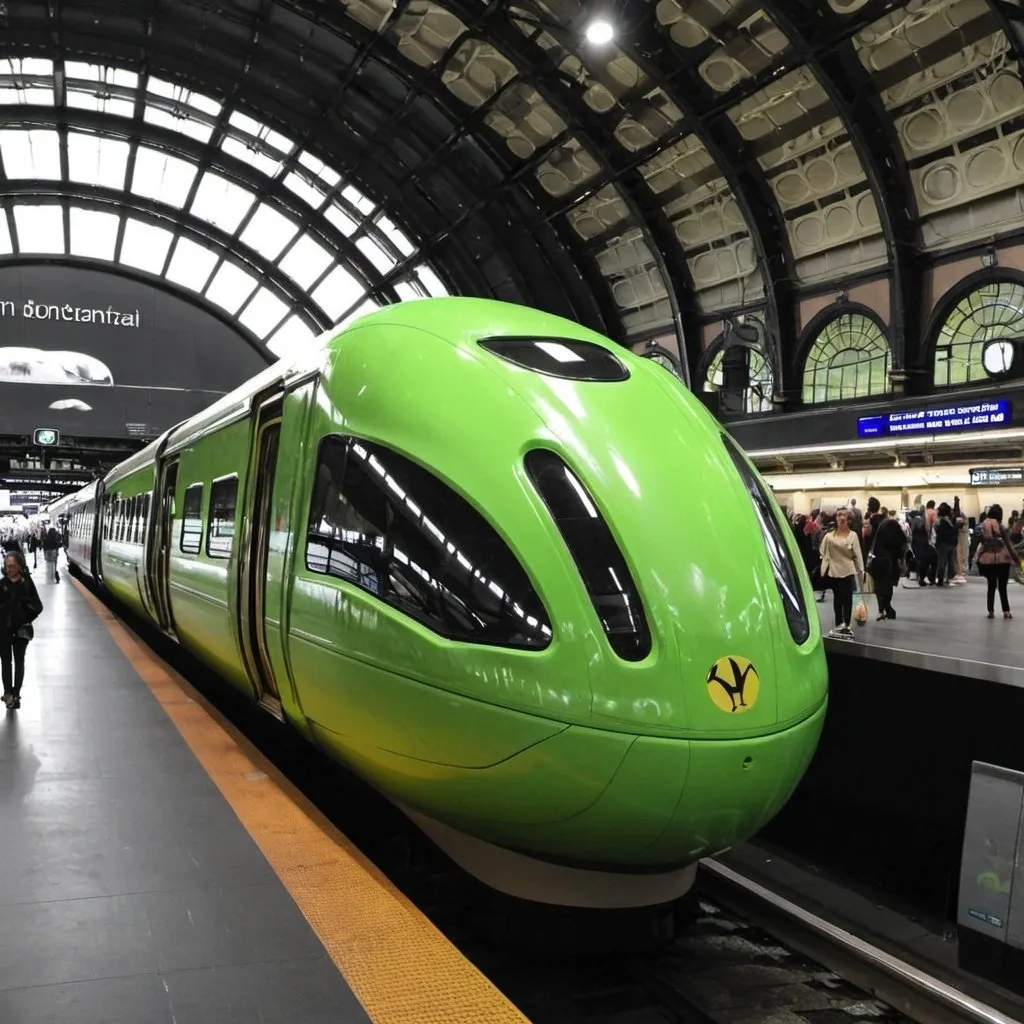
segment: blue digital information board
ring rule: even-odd
[[[1012,405],[1009,399],[995,399],[936,406],[931,408],[896,411],[881,415],[859,418],[857,427],[858,437],[868,438],[967,431],[1005,427],[1010,424],[1012,417]]]

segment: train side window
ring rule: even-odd
[[[185,489],[184,499],[182,529],[180,541],[180,548],[183,553],[197,554],[201,549],[203,527],[201,511],[202,507],[203,484],[193,484]]]
[[[413,461],[381,445],[355,438],[332,436],[321,443],[307,535],[306,568],[353,583],[442,636],[462,641],[536,650],[548,646],[552,636],[549,618],[521,563],[490,523],[461,495]]]
[[[207,555],[216,558],[229,558],[235,531],[235,523],[238,483],[237,475],[213,481],[211,488],[207,530]]]
[[[140,540],[140,544],[144,544],[145,540],[146,532],[150,514],[152,497],[152,492],[148,492],[144,495],[143,504],[142,519]]]
[[[138,513],[140,500],[138,496],[134,496],[130,499],[129,508],[129,533],[128,540],[133,544],[137,543],[138,533]]]

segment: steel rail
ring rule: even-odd
[[[700,862],[701,869],[725,884],[741,890],[744,894],[770,906],[776,912],[880,974],[924,997],[959,1020],[976,1024],[1021,1024],[1018,1020],[938,979],[803,908],[719,862],[706,860]],[[920,1019],[911,1007],[904,1005],[895,1007],[910,1016]],[[807,955],[822,959],[822,951],[803,949]],[[893,1005],[892,994],[879,992],[879,997]],[[850,979],[854,984],[863,985],[862,980]],[[924,1020],[933,1021],[935,1017],[927,1016]],[[792,942],[792,936],[786,936],[786,941]]]

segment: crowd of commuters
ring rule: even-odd
[[[1024,558],[1024,515],[1014,511],[1005,525],[1001,505],[989,505],[977,524],[962,512],[958,496],[950,503],[931,501],[909,510],[886,509],[872,496],[863,514],[854,498],[830,514],[822,510],[790,516],[797,543],[821,602],[829,589],[833,592],[834,618],[833,636],[852,637],[855,593],[873,592],[877,602],[877,621],[896,618],[892,597],[902,578],[915,578],[918,586],[955,587],[964,584],[974,570],[987,580],[987,616],[993,618],[997,591],[1004,619],[1012,619],[1007,592],[1010,578],[1024,582],[1018,567]]]

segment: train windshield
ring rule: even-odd
[[[511,363],[548,376],[584,381],[615,382],[628,380],[629,372],[623,363],[611,352],[597,344],[574,339],[501,337],[480,340],[480,346]]]
[[[752,469],[733,439],[723,433],[722,440],[745,485],[752,502],[772,565],[778,590],[782,601],[791,635],[797,644],[805,643],[810,634],[810,623],[803,590],[795,564],[792,558],[780,523],[773,507],[774,503],[763,483]]]
[[[623,554],[608,525],[583,483],[560,457],[551,451],[540,449],[527,453],[525,467],[535,487],[551,513],[578,569],[610,645],[618,656],[629,661],[641,661],[650,653],[652,642],[641,598]]]

